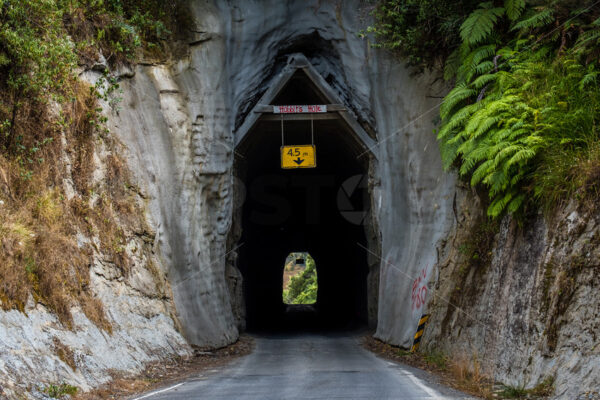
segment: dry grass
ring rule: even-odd
[[[411,353],[398,347],[387,344],[376,339],[371,336],[366,336],[363,341],[363,345],[369,350],[386,358],[404,363],[420,369],[426,370],[440,377],[445,384],[459,390],[478,397],[488,399],[494,398],[493,387],[494,383],[490,376],[492,374],[486,374],[482,369],[481,364],[476,356],[459,355],[455,355],[451,357],[439,352],[429,352],[421,350],[415,353]]]
[[[600,198],[600,141],[594,141],[589,147],[586,156],[579,159],[573,173],[576,178],[576,187],[578,188],[575,195],[586,207],[592,211],[598,210],[598,198]]]
[[[76,242],[78,232],[90,237],[97,236],[101,245],[99,250],[122,271],[125,277],[130,271],[130,261],[125,253],[126,235],[121,226],[145,226],[142,212],[135,204],[128,182],[128,172],[121,158],[116,155],[119,145],[108,138],[102,139],[111,154],[104,162],[107,166],[107,183],[97,183],[92,179],[95,168],[93,154],[100,140],[92,122],[97,102],[86,85],[78,83],[74,85],[75,100],[62,107],[62,112],[54,116],[47,105],[26,103],[20,109],[14,134],[21,137],[25,151],[16,151],[4,144],[4,150],[0,156],[0,272],[0,305],[4,310],[15,309],[23,311],[30,296],[53,311],[64,326],[72,329],[71,307],[79,305],[88,318],[101,328],[111,333],[111,326],[104,312],[101,301],[90,290],[90,268],[93,250],[90,245]],[[62,181],[69,178],[75,183],[75,197],[68,201]],[[63,154],[67,154],[71,162],[71,175],[66,170]],[[62,130],[68,144],[63,149]],[[28,149],[37,148],[34,154]]]
[[[481,364],[476,356],[469,357],[463,354],[452,357],[450,364],[450,373],[455,380],[459,388],[464,391],[488,399],[494,398],[493,387],[493,381],[488,374],[485,374],[482,370]]]
[[[554,391],[554,381],[553,377],[547,377],[542,380],[532,389],[499,385],[493,379],[493,372],[484,370],[481,362],[475,351],[468,354],[464,352],[448,356],[436,351],[428,352],[420,349],[417,353],[408,352],[398,347],[387,344],[376,339],[369,335],[364,337],[363,342],[364,347],[371,351],[384,357],[428,371],[440,377],[445,384],[466,393],[485,399],[501,399],[520,398],[537,399],[548,398]]]
[[[54,351],[63,362],[71,367],[71,369],[75,371],[76,365],[74,353],[71,348],[70,348],[63,343],[56,337],[53,338]]]

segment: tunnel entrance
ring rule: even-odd
[[[348,328],[367,323],[369,319],[368,304],[377,301],[377,288],[367,284],[369,272],[365,225],[370,219],[363,216],[369,210],[370,194],[366,183],[371,155],[364,152],[368,145],[357,134],[368,136],[332,93],[331,89],[316,73],[305,58],[296,56],[261,99],[236,134],[237,145],[234,172],[245,189],[245,201],[234,217],[234,224],[242,230],[237,242],[238,254],[237,266],[243,277],[243,292],[247,330]],[[285,304],[282,294],[284,271],[283,260],[296,249],[302,249],[316,259],[317,284],[316,303],[310,306],[295,307]],[[286,144],[309,144],[312,119],[318,163],[316,168],[283,170],[280,165],[281,127],[283,118]],[[330,104],[335,112],[324,115],[277,115],[269,112],[274,105],[298,105],[302,104]]]

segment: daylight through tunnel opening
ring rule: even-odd
[[[339,118],[313,120],[317,168],[281,169],[280,148],[282,144],[281,121],[271,117],[258,119],[247,136],[247,141],[236,149],[235,174],[245,193],[243,203],[235,216],[242,233],[237,242],[238,266],[243,278],[243,297],[247,329],[252,331],[286,329],[343,329],[356,327],[368,323],[368,302],[376,302],[377,290],[368,290],[367,278],[369,273],[366,232],[370,203],[368,180],[369,159],[351,136],[350,127]],[[316,303],[308,307],[293,307],[283,302],[284,261],[289,254],[300,249],[310,254],[316,262],[318,287]],[[324,104],[326,100],[304,80],[301,74],[296,74],[270,105]],[[311,144],[311,119],[302,120],[284,121],[284,140],[287,145]]]

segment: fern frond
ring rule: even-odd
[[[514,164],[522,164],[527,161],[535,157],[537,152],[533,149],[523,147],[512,156],[510,160],[507,161],[505,166],[507,170]]]
[[[448,81],[453,78],[456,74],[461,64],[460,48],[457,48],[449,55],[445,63],[444,70],[444,80]]]
[[[456,106],[464,100],[477,94],[477,91],[471,88],[464,86],[458,86],[450,92],[444,99],[442,104],[440,107],[440,114],[443,119],[447,119],[454,108]]]
[[[580,81],[578,86],[581,91],[584,91],[587,86],[589,85],[596,84],[597,80],[596,78],[600,73],[599,71],[591,71],[584,75],[582,79]]]
[[[482,75],[477,78],[472,82],[472,86],[478,90],[480,90],[485,86],[490,83],[496,80],[497,78],[496,74],[484,74],[486,75]]]
[[[525,199],[525,195],[521,194],[511,200],[511,201],[506,208],[507,212],[511,214],[515,212],[520,208],[523,203]]]
[[[494,158],[494,168],[497,169],[504,160],[509,157],[516,153],[517,153],[521,150],[524,150],[522,145],[506,145],[502,150],[498,152]],[[503,168],[504,171],[507,172],[509,168]]]
[[[443,168],[447,171],[452,165],[458,156],[457,148],[460,146],[460,143],[456,144],[453,144],[445,142],[440,142],[440,150]]]
[[[576,43],[576,48],[581,48],[589,45],[596,46],[600,41],[600,30],[598,28],[586,31],[581,34]]]
[[[491,61],[484,61],[476,66],[475,68],[475,72],[480,75],[489,73],[493,71],[494,69],[494,63]]]
[[[485,3],[483,8],[480,8],[472,12],[460,27],[460,35],[463,41],[470,44],[480,43],[484,39],[492,32],[493,28],[499,17],[503,15],[505,11],[504,8],[492,8],[491,3]]]
[[[495,55],[496,49],[496,45],[492,44],[488,45],[481,46],[472,51],[470,55],[472,61],[472,65],[477,65],[484,60],[489,58]]]
[[[506,9],[506,14],[511,21],[515,21],[518,17],[519,18],[525,8],[525,0],[505,0],[504,5],[505,11]]]
[[[456,130],[463,127],[469,117],[480,108],[480,103],[476,103],[464,107],[455,112],[452,116],[449,121],[445,122],[438,133],[437,139],[441,140],[448,140],[447,138],[452,132],[456,132]]]
[[[519,30],[529,30],[537,28],[542,27],[549,24],[554,20],[553,15],[553,10],[550,8],[545,8],[540,11],[527,17],[526,19],[523,19],[516,23],[511,29],[512,31]]]
[[[476,165],[483,161],[487,158],[487,146],[485,143],[481,143],[471,151],[468,155],[463,157],[463,163],[459,171],[460,175],[463,176],[467,175]]]
[[[509,180],[507,175],[501,170],[495,170],[492,174],[488,175],[483,181],[484,184],[488,185],[489,189],[489,192],[492,197],[500,193],[508,186]]]
[[[472,133],[472,138],[475,139],[483,136],[487,136],[496,135],[497,129],[491,129],[497,126],[498,122],[501,117],[497,116],[489,116],[482,121],[478,126],[476,131]]]
[[[471,178],[471,186],[475,186],[477,185],[485,179],[491,172],[491,167],[493,163],[493,160],[488,160],[484,162],[474,171],[474,172]]]
[[[497,217],[502,214],[508,204],[512,200],[513,194],[509,192],[506,195],[497,197],[493,201],[488,208],[487,212],[488,216],[493,217]]]

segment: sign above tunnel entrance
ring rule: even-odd
[[[304,168],[316,168],[316,149],[314,145],[299,145],[295,146],[281,146],[281,168],[285,169]]]
[[[327,105],[281,105],[277,106],[273,106],[273,114],[283,114],[306,113],[327,113]]]

